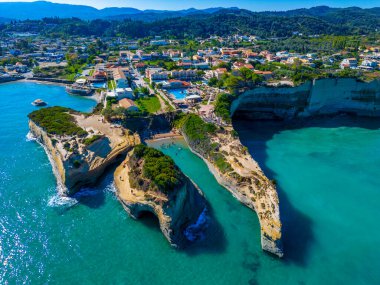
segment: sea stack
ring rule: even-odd
[[[142,145],[138,145],[129,153],[123,163],[119,166],[115,172],[115,185],[117,189],[117,196],[125,209],[131,217],[137,219],[145,212],[149,212],[154,214],[158,218],[161,231],[172,246],[176,248],[182,248],[196,240],[202,238],[204,231],[207,226],[207,210],[206,201],[200,189],[186,176],[181,172],[172,159],[161,152],[155,149]]]

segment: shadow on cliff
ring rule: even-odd
[[[202,254],[207,254],[209,253],[216,254],[224,252],[226,247],[227,241],[222,227],[218,221],[217,221],[210,205],[207,202],[207,207],[208,225],[204,232],[205,236],[204,239],[195,241],[190,243],[183,248],[179,249],[181,251],[185,253],[190,256],[194,256]],[[148,211],[142,211],[140,217],[139,215],[138,221],[150,229],[161,233],[161,231],[158,218],[152,213]]]
[[[213,212],[213,209],[209,202],[206,201],[207,205],[208,226],[205,230],[205,237],[201,240],[196,241],[192,243],[182,250],[186,253],[186,254],[190,256],[194,256],[202,254],[219,254],[224,252],[227,245],[227,240],[223,228],[217,219]]]
[[[300,266],[307,266],[307,258],[310,246],[314,240],[313,227],[312,219],[297,209],[292,205],[287,196],[285,191],[281,187],[281,185],[277,185],[277,190],[280,202],[280,213],[283,226],[283,238],[284,256],[283,260],[290,263],[294,263]],[[258,163],[265,174],[269,179],[273,179],[277,176],[272,170],[266,167],[267,156],[266,147],[266,142],[272,138],[276,131],[262,132],[260,129],[260,139],[253,142],[248,137],[241,135],[241,140],[242,144],[248,147],[251,154]],[[252,132],[256,130],[254,124],[247,126],[247,122],[244,122],[245,126],[241,127],[242,121],[234,121],[234,128],[241,134],[245,132]]]
[[[107,171],[100,177],[96,186],[92,188],[84,188],[79,191],[74,197],[78,200],[79,204],[86,206],[90,208],[94,209],[102,207],[105,203],[106,197],[106,191],[113,191],[113,177],[116,166],[113,166],[105,170]]]

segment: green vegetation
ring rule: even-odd
[[[179,66],[178,68],[177,63],[170,59],[165,59],[167,60],[155,60],[145,61],[145,63],[149,66],[155,66],[165,68],[165,69],[170,71],[172,70],[179,69]]]
[[[143,176],[154,183],[148,183],[149,190],[152,190],[152,187],[157,187],[160,191],[164,192],[168,192],[174,190],[174,188],[182,183],[182,174],[172,159],[168,156],[157,150],[153,148],[148,147],[144,145],[140,144],[135,147],[134,150],[133,156],[130,161],[134,164],[138,162],[138,160],[143,159],[143,163],[142,172]],[[137,167],[133,167],[131,171],[132,171],[134,177],[138,177],[138,173],[133,173],[135,171],[139,171]]]
[[[232,167],[225,159],[224,155],[219,151],[219,147],[220,147],[218,143],[211,143],[211,136],[222,130],[217,128],[214,124],[204,122],[200,117],[194,114],[181,115],[176,119],[174,123],[176,127],[181,129],[183,133],[186,137],[190,146],[196,151],[204,157],[209,158],[216,166],[222,173],[224,173],[232,171]]]
[[[217,127],[213,124],[209,123],[205,123],[200,117],[194,114],[189,114],[181,117],[177,119],[175,123],[177,128],[182,128],[189,140],[200,143],[204,142],[208,140],[208,135],[215,133]]]
[[[218,95],[215,105],[215,114],[220,117],[226,122],[230,123],[231,121],[230,112],[231,104],[236,97],[236,96],[230,94],[224,93]]]
[[[116,89],[116,84],[114,80],[108,80],[107,82],[107,86],[109,90],[113,90]]]
[[[24,21],[24,25],[18,23],[17,28],[19,32],[28,31],[33,27],[35,32],[42,34],[46,34],[58,37],[63,36],[98,36],[140,38],[156,35],[179,38],[188,38],[186,51],[190,53],[198,47],[190,40],[199,37],[208,37],[212,35],[224,36],[236,33],[256,35],[260,37],[290,37],[295,34],[310,35],[358,35],[375,33],[380,25],[379,11],[375,9],[359,9],[355,7],[340,9],[336,9],[324,7],[317,7],[310,9],[302,9],[285,12],[253,12],[245,10],[235,10],[225,9],[215,13],[207,14],[194,14],[181,17],[158,20],[154,18],[149,21],[141,22],[147,18],[140,18],[130,15],[133,20],[126,18],[120,21],[108,20],[80,20],[76,18],[69,19],[47,18],[37,21]],[[91,55],[103,50],[107,47],[100,42],[93,43],[87,50]],[[14,31],[15,27],[12,23],[4,25],[3,32]],[[149,47],[154,50],[159,47]]]
[[[234,72],[234,74],[225,73],[219,81],[217,78],[211,78],[208,83],[209,86],[224,88],[228,89],[231,93],[238,93],[238,90],[242,88],[252,88],[263,81],[264,79],[262,76],[255,73],[251,70],[243,66],[242,68]]]
[[[157,98],[158,97],[154,95],[152,96],[148,96],[142,97],[136,100],[135,102],[137,106],[138,106],[140,110],[150,113],[154,113],[158,112],[161,108],[161,105],[159,99]]]
[[[48,108],[43,108],[39,110],[33,112],[28,115],[29,119],[31,120],[49,134],[56,135],[67,135],[71,136],[75,135],[80,136],[86,136],[88,133],[80,127],[76,125],[74,118],[69,113],[74,111],[68,108],[60,107],[50,107]]]
[[[85,139],[83,142],[86,146],[89,146],[90,145],[101,138],[103,137],[100,135],[94,135],[90,137]]]

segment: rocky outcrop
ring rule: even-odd
[[[191,150],[205,161],[209,169],[213,174],[219,183],[227,189],[237,199],[242,203],[256,212],[260,223],[261,231],[261,242],[263,250],[267,251],[279,257],[283,257],[282,234],[282,224],[280,219],[279,202],[278,194],[274,185],[264,174],[256,162],[251,157],[246,147],[241,144],[240,140],[232,135],[232,129],[218,130],[208,137],[210,144],[213,148],[212,152],[206,150],[207,147],[201,143],[192,141],[187,137],[186,133],[182,128],[182,132]]]
[[[71,195],[79,191],[81,187],[94,185],[107,168],[111,165],[123,159],[126,154],[132,147],[141,142],[138,136],[128,134],[128,130],[122,128],[118,128],[102,121],[101,117],[96,115],[88,117],[76,114],[71,116],[75,118],[77,125],[88,132],[87,137],[69,136],[59,136],[47,133],[46,131],[33,121],[29,119],[29,126],[31,134],[42,144],[50,160],[58,182],[61,186],[62,195]]]
[[[116,169],[114,178],[118,198],[131,217],[137,219],[146,212],[153,213],[158,219],[161,231],[173,247],[182,248],[186,246],[190,243],[202,237],[207,226],[207,211],[206,202],[200,189],[187,177],[181,173],[180,176],[181,183],[173,189],[166,191],[162,191],[149,187],[144,189],[139,184],[152,185],[152,182],[143,177],[143,172],[135,169],[140,169],[144,162],[143,160],[138,161],[131,159],[133,152],[130,152],[122,164]],[[131,181],[139,181],[137,184]],[[146,182],[142,183],[143,179]]]
[[[242,94],[232,103],[231,110],[232,116],[242,117],[252,119],[289,119],[323,115],[333,115],[341,113],[347,113],[362,116],[380,117],[380,80],[374,80],[368,83],[349,78],[339,78],[337,79],[321,79],[308,82],[296,87],[261,87],[250,90]]]

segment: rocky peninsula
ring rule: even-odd
[[[122,160],[127,152],[135,145],[141,142],[138,135],[129,134],[129,131],[123,128],[103,121],[100,115],[87,115],[79,113],[67,108],[59,107],[52,107],[38,110],[29,114],[29,126],[31,134],[43,145],[50,159],[59,184],[62,186],[62,195],[71,195],[79,191],[81,187],[94,185],[107,168],[113,164]]]
[[[224,186],[236,198],[241,202],[250,208],[256,211],[261,227],[261,241],[262,249],[280,257],[283,257],[282,236],[282,225],[280,219],[279,200],[275,185],[265,176],[256,161],[253,160],[246,147],[242,145],[235,132],[232,128],[222,128],[212,124],[206,123],[198,116],[194,114],[181,116],[176,122],[176,126],[184,136],[192,151],[203,159],[220,184]]]
[[[200,189],[187,177],[181,172],[172,159],[155,149],[142,145],[138,145],[129,153],[123,163],[116,169],[114,179],[118,197],[123,206],[132,218],[138,219],[143,214],[147,212],[153,213],[159,220],[160,228],[163,234],[173,247],[182,248],[191,242],[202,237],[204,228],[207,226],[206,221],[206,213],[207,211],[206,202]]]

